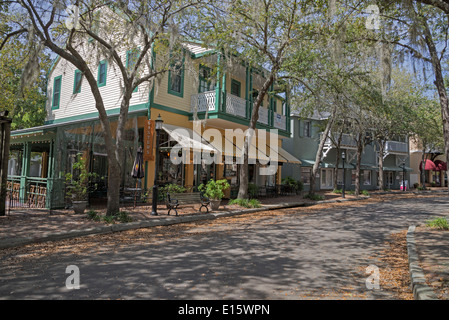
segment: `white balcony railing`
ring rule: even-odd
[[[197,108],[197,112],[199,112],[210,111],[215,110],[215,91],[208,91],[201,93],[192,95],[191,98],[191,112],[194,112],[195,108],[196,106]]]
[[[407,143],[395,141],[387,141],[386,144],[386,153],[394,154],[396,153],[403,154],[408,152]]]
[[[357,143],[353,136],[349,134],[342,134],[340,145],[342,147],[351,149],[353,148],[357,148]],[[339,134],[331,133],[329,134],[332,135],[334,141],[337,142],[339,137]],[[334,146],[334,144],[330,138],[328,137],[325,143],[325,144]],[[320,134],[323,135],[323,133]]]
[[[273,122],[274,127],[279,129],[286,130],[287,126],[286,125],[286,116],[276,113],[274,113],[274,117]]]
[[[258,122],[268,125],[269,122],[268,117],[268,109],[264,108],[261,106],[260,105],[258,112],[259,110],[258,115],[259,115]]]
[[[246,100],[231,94],[226,94],[226,113],[245,118],[246,116]]]

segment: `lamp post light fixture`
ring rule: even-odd
[[[152,210],[151,215],[158,215],[157,211],[158,189],[158,184],[157,180],[159,168],[158,169],[159,163],[159,156],[160,132],[162,128],[163,122],[162,117],[161,119],[160,113],[158,117],[155,121],[156,141],[155,169],[154,174],[154,181],[152,195]]]
[[[342,151],[341,157],[342,159],[343,169],[343,173],[342,190],[342,198],[345,198],[345,158],[346,156],[344,151]],[[337,171],[338,173],[338,168]]]

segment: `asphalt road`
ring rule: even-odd
[[[306,213],[297,209],[288,209],[286,214],[268,214],[250,218],[244,217],[171,229],[164,237],[164,226],[151,234],[158,240],[147,241],[144,236],[140,239],[134,234],[134,240],[111,244],[112,237],[122,237],[126,234],[67,241],[39,246],[38,254],[32,247],[26,250],[11,250],[1,255],[0,270],[0,299],[232,299],[394,299],[393,293],[380,289],[367,289],[365,268],[377,263],[376,254],[383,248],[390,234],[406,229],[412,224],[424,222],[432,217],[446,214],[449,202],[447,197],[419,198],[336,207],[311,213]],[[66,272],[66,268],[73,265],[79,269],[79,289],[67,289],[66,284],[67,278],[74,275]]]

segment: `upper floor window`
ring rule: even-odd
[[[303,136],[306,137],[311,137],[311,122],[309,121],[304,121],[303,130]]]
[[[183,97],[183,90],[184,74],[183,65],[182,61],[176,61],[172,66],[172,70],[169,71],[168,89],[168,93],[179,96],[179,97]]]
[[[199,72],[199,93],[215,90],[215,83],[211,78],[211,69],[202,65],[200,65]]]
[[[53,90],[52,105],[52,109],[58,109],[60,104],[61,89],[62,79],[62,74],[61,76],[55,77],[54,80]]]
[[[108,61],[104,60],[99,63],[98,72],[98,74],[97,83],[99,87],[105,86],[106,85],[107,71],[107,62]]]
[[[83,73],[79,70],[75,70],[74,81],[73,94],[76,94],[81,92],[81,86],[83,75]]]
[[[232,79],[231,84],[231,94],[235,95],[236,96],[240,97],[241,93],[241,83],[239,81]]]

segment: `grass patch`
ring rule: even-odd
[[[104,222],[108,224],[112,224],[117,222],[124,223],[130,222],[133,220],[132,219],[129,215],[129,213],[125,211],[121,211],[116,214],[112,216],[103,216],[99,215],[96,211],[92,210],[90,210],[87,214],[88,219],[95,221],[100,221]]]
[[[261,203],[256,199],[233,199],[228,202],[229,205],[238,205],[242,207],[249,208],[259,208],[261,207]]]
[[[426,226],[428,226],[428,227],[440,230],[449,230],[449,223],[446,217],[439,217],[431,220],[429,220],[426,222]]]

